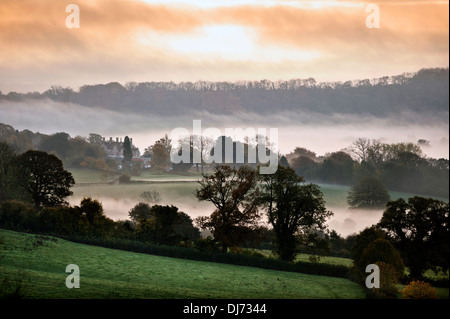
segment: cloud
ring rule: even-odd
[[[107,138],[130,136],[141,151],[172,130],[179,127],[186,128],[189,132],[193,131],[193,120],[201,120],[202,132],[209,127],[214,127],[225,133],[226,128],[258,129],[264,128],[270,138],[270,128],[278,128],[278,146],[282,154],[290,153],[296,146],[305,147],[321,155],[348,147],[358,138],[383,139],[386,143],[403,142],[407,141],[415,143],[420,139],[429,140],[431,145],[423,151],[429,156],[449,158],[448,120],[435,118],[431,114],[428,118],[412,113],[405,113],[386,118],[378,118],[369,115],[323,114],[301,111],[276,112],[269,117],[265,114],[250,113],[219,115],[205,111],[189,111],[182,115],[160,116],[150,113],[145,115],[114,111],[68,103],[61,103],[49,100],[30,100],[25,102],[0,101],[0,123],[8,124],[19,130],[29,129],[34,132],[49,134],[64,131],[73,137],[79,135],[87,137],[91,133],[97,133]]]
[[[109,1],[103,0],[88,1],[84,0],[77,1],[80,11],[81,28],[77,29],[68,29],[65,24],[65,20],[68,15],[65,11],[65,3],[48,0],[42,0],[38,2],[30,0],[16,1],[7,0],[1,2],[0,7],[2,14],[0,37],[3,49],[0,56],[2,60],[14,58],[10,53],[13,51],[20,54],[19,49],[25,49],[23,56],[29,52],[39,53],[42,58],[48,57],[65,59],[72,58],[77,54],[92,54],[103,55],[114,54],[114,50],[121,48],[122,53],[131,48],[121,47],[125,45],[132,45],[129,35],[141,29],[153,30],[172,33],[185,32],[200,24],[198,12],[191,12],[174,8],[167,8],[161,5],[157,6],[152,6],[139,2],[113,0]],[[30,57],[30,61],[22,62],[32,62],[36,60]]]
[[[175,2],[106,0],[79,0],[81,28],[68,30],[65,25],[65,2],[49,0],[0,1],[0,89],[5,92],[15,89],[22,91],[43,90],[54,84],[73,87],[94,83],[162,80],[184,81],[209,80],[241,80],[315,77],[321,81],[376,77],[414,71],[424,67],[448,66],[448,1],[375,1],[381,9],[381,29],[368,29],[365,25],[365,1],[271,1],[238,0],[229,2],[213,1],[207,6],[201,6],[198,1]]]

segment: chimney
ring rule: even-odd
[[[119,138],[117,136],[116,138],[116,143],[120,142],[119,141]]]
[[[132,138],[130,138],[130,144],[133,145]]]
[[[120,143],[122,143],[122,138],[120,138]]]
[[[111,136],[109,141],[110,141],[111,144],[112,142],[112,138]]]

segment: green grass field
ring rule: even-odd
[[[169,181],[192,181],[194,182],[201,178],[201,172],[194,172],[174,173],[168,172],[156,173],[149,170],[145,170],[141,175],[132,177],[132,180],[143,181],[156,181],[160,182]]]
[[[153,172],[149,170],[145,170],[141,175],[137,176],[132,176],[130,180],[135,181],[161,182],[172,181],[190,181],[194,182],[201,178],[201,173],[197,172],[191,172],[181,173],[177,174],[169,172]],[[121,175],[118,173],[108,173],[96,170],[83,168],[71,168],[67,169],[72,173],[77,184],[82,183],[106,183],[111,182],[117,179]]]
[[[53,240],[43,240],[33,235],[4,230],[0,230],[0,279],[3,295],[20,286],[24,298],[146,298],[185,299],[195,298],[218,299],[224,298],[239,299],[245,298],[252,299],[335,299],[339,298],[352,299],[365,297],[363,289],[355,283],[346,279],[261,269],[257,268],[171,258],[142,254],[72,243],[61,239]],[[68,264],[77,264],[80,269],[80,289],[68,289],[65,285],[66,278],[69,274],[64,272]]]

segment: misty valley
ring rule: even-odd
[[[69,203],[76,206],[84,197],[91,196],[99,200],[102,204],[106,214],[111,218],[123,220],[128,218],[128,212],[138,203],[142,200],[139,196],[143,191],[156,191],[161,195],[161,199],[160,203],[171,204],[177,207],[182,211],[187,213],[194,219],[200,216],[208,215],[213,208],[211,204],[200,202],[195,198],[194,194],[195,190],[198,186],[196,182],[197,176],[193,177],[190,182],[176,182],[179,177],[174,176],[172,182],[148,182],[148,184],[110,185],[76,185],[72,188],[74,195],[69,199]],[[324,195],[327,206],[334,214],[329,221],[330,228],[343,236],[349,235],[377,223],[381,217],[383,209],[350,209],[346,201],[347,194],[350,186],[319,184]],[[398,192],[391,192],[392,199],[396,199],[402,197],[407,198],[413,194],[402,193]],[[76,170],[73,176],[77,177]],[[96,182],[100,184],[100,178]],[[184,176],[180,177],[185,180]]]
[[[74,3],[51,0],[0,0],[0,318],[13,314],[29,319],[39,313],[51,316],[62,302],[74,317],[99,314],[101,318],[141,308],[147,317],[247,317],[288,318],[295,314],[335,318],[339,309],[343,315],[361,317],[361,300],[375,300],[378,315],[403,318],[416,317],[419,311],[440,314],[450,299],[450,252],[449,175],[450,145],[449,0],[318,0],[78,0]]]
[[[100,297],[116,297],[115,281],[91,269],[91,262],[100,254],[122,279],[117,281],[123,291],[121,297],[175,298],[184,297],[202,298],[258,295],[294,298],[419,298],[418,288],[429,298],[448,298],[449,187],[448,130],[448,69],[422,69],[416,73],[355,82],[317,83],[313,80],[173,83],[158,82],[94,85],[85,85],[77,91],[56,86],[42,93],[0,93],[0,244],[5,246],[4,264],[0,265],[0,279],[15,278],[16,255],[27,260],[35,251],[47,257],[49,270],[66,258],[61,249],[69,246],[79,255],[81,274],[87,268],[106,283]],[[40,277],[32,290],[6,283],[0,295],[29,294],[33,299],[47,282]],[[382,290],[364,286],[366,265],[374,265],[381,271]],[[170,132],[176,128],[191,127],[198,118],[205,127],[215,127],[218,134],[208,136],[201,130],[180,129],[184,133],[173,140]],[[228,132],[240,132],[252,127],[278,128],[278,134],[258,135],[252,128],[244,131],[256,136],[227,136]],[[125,267],[139,267],[144,261],[154,265],[137,275],[143,286],[128,277]],[[332,288],[323,282],[320,275],[337,282]],[[54,296],[65,298],[69,292],[57,289]],[[223,280],[224,291],[212,289]],[[219,274],[222,270],[231,276],[225,281]],[[239,277],[246,289],[239,290],[237,282]],[[183,267],[192,267],[190,274],[183,273]],[[243,266],[259,269],[254,274]],[[269,164],[276,170],[264,173]],[[108,254],[100,249],[116,249]],[[228,158],[226,150],[234,151]]]

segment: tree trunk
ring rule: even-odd
[[[228,249],[228,245],[226,243],[222,243],[222,247],[221,252],[223,253],[227,253]]]

